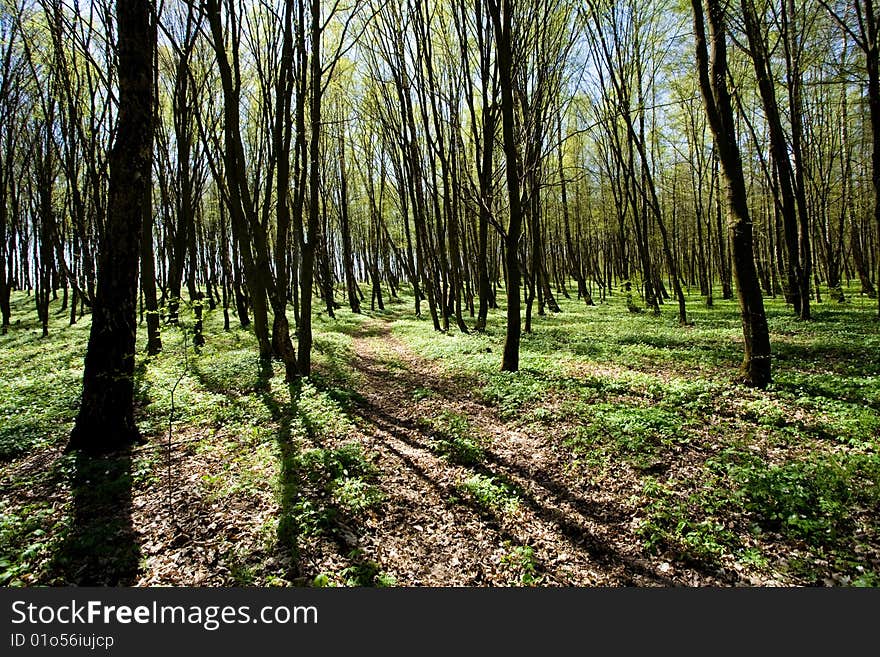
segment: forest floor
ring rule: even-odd
[[[102,584],[220,586],[879,586],[880,568],[880,332],[874,302],[853,295],[847,304],[820,304],[814,322],[797,322],[781,302],[768,300],[774,355],[774,384],[763,392],[733,383],[741,342],[735,302],[719,302],[709,310],[695,296],[689,309],[694,326],[679,327],[670,309],[660,317],[628,314],[623,298],[613,297],[595,309],[561,298],[563,312],[535,318],[534,332],[524,336],[520,373],[499,373],[504,313],[493,311],[485,334],[435,333],[428,319],[413,317],[411,300],[395,300],[383,311],[315,317],[315,372],[307,381],[286,385],[277,364],[272,374],[258,366],[251,332],[237,327],[223,332],[221,311],[208,312],[205,348],[193,353],[186,328],[165,327],[163,354],[138,358],[138,416],[145,443],[103,459],[63,454],[77,406],[88,319],[70,328],[56,306],[49,338],[40,338],[31,300],[21,293],[14,298],[14,326],[0,340],[0,459],[0,586]]]

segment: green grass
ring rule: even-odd
[[[515,583],[522,586],[536,586],[540,584],[542,580],[542,576],[538,574],[538,564],[536,563],[534,550],[531,546],[525,545],[520,545],[512,546],[507,541],[506,546],[510,548],[501,558],[502,564],[509,569],[514,578]]]
[[[397,586],[397,581],[394,576],[382,570],[380,564],[375,561],[364,558],[362,550],[353,550],[348,555],[351,564],[341,569],[337,572],[330,573],[324,572],[319,574],[312,580],[311,585],[318,588],[343,586],[348,587],[364,587],[381,588]]]
[[[26,583],[21,576],[36,574],[45,569],[46,561],[51,558],[52,522],[52,509],[42,504],[38,503],[13,509],[4,501],[0,501],[0,586],[20,586]]]
[[[738,562],[764,569],[770,564],[757,545],[764,538],[780,540],[794,548],[806,548],[814,558],[830,558],[836,571],[851,580],[873,581],[876,572],[866,568],[857,555],[863,551],[870,536],[877,540],[876,509],[880,507],[880,455],[853,452],[835,456],[820,455],[807,459],[790,459],[778,465],[769,464],[749,450],[728,448],[705,463],[700,484],[683,493],[681,482],[660,482],[652,478],[646,479],[643,492],[649,501],[646,516],[638,530],[650,552],[666,549],[684,560],[716,563],[725,555],[732,555]],[[783,565],[801,577],[814,580],[821,576],[813,561],[800,559]]]
[[[713,481],[685,495],[680,494],[672,484],[660,482],[648,476],[644,481],[642,492],[649,501],[646,507],[647,516],[639,525],[637,533],[643,540],[646,551],[655,554],[663,550],[686,562],[702,562],[714,564],[724,555],[733,553],[740,545],[740,539],[734,532],[729,530],[720,518],[725,500],[718,497],[717,481]]]
[[[574,430],[574,435],[567,443],[576,454],[604,451],[608,458],[625,458],[640,467],[647,468],[673,444],[686,442],[688,438],[681,416],[660,406],[642,407],[630,407],[614,403],[597,403],[591,407],[584,422]]]
[[[332,532],[337,521],[356,517],[363,512],[380,504],[384,496],[375,484],[379,473],[360,446],[353,443],[344,443],[338,447],[303,449],[293,455],[288,467],[296,478],[296,493],[285,508],[291,518],[285,519],[294,525],[297,535],[312,536]]]
[[[0,370],[5,374],[0,379],[0,462],[16,458],[33,449],[48,446],[67,437],[77,410],[81,391],[82,368],[85,344],[88,337],[88,322],[68,328],[66,314],[50,313],[50,337],[43,339],[38,325],[32,299],[22,294],[14,294],[12,306],[12,325],[7,335],[0,337]]]
[[[737,568],[798,585],[832,581],[869,587],[880,585],[880,331],[875,302],[847,292],[848,303],[814,304],[815,320],[799,322],[780,299],[766,299],[773,352],[773,384],[762,392],[733,383],[743,347],[737,303],[718,299],[711,310],[694,294],[687,309],[694,326],[679,327],[673,305],[665,305],[661,316],[628,313],[622,294],[592,308],[557,295],[563,313],[533,317],[534,331],[522,338],[520,373],[499,372],[505,329],[504,307],[491,313],[485,333],[434,333],[428,316],[414,318],[409,296],[386,312],[394,335],[423,358],[433,360],[460,387],[514,428],[550,441],[571,474],[598,490],[609,490],[619,507],[634,517],[632,534],[645,554],[706,569]],[[384,503],[374,457],[350,440],[362,380],[353,365],[353,337],[377,330],[343,308],[334,321],[321,312],[314,317],[314,376],[295,388],[284,384],[280,363],[268,381],[258,360],[253,332],[236,327],[223,332],[221,311],[205,313],[206,346],[195,354],[187,328],[193,319],[184,313],[181,328],[163,327],[163,353],[150,359],[140,351],[136,359],[137,422],[150,444],[172,439],[190,442],[193,453],[223,457],[195,485],[214,505],[259,498],[278,504],[279,516],[265,521],[265,543],[259,554],[230,548],[223,557],[235,583],[262,584],[292,581],[284,560],[296,561],[302,543],[337,538],[341,525],[355,526]],[[41,338],[32,298],[13,294],[13,325],[0,344],[0,463],[16,475],[6,478],[0,525],[0,586],[62,583],[64,562],[89,548],[73,517],[73,499],[82,493],[71,457],[59,457],[77,412],[89,320],[70,327],[54,301],[48,338]],[[455,494],[485,515],[512,514],[521,504],[518,489],[485,466],[491,445],[463,413],[443,411],[420,422],[435,455],[473,470],[459,480]],[[394,582],[379,565],[358,553],[334,573],[309,573],[308,584],[378,586]],[[147,450],[134,456],[113,485],[159,494],[164,475],[161,452]],[[527,546],[509,546],[504,562],[517,584],[540,583],[534,554]],[[427,380],[400,402],[435,404],[445,393]],[[105,557],[130,561],[135,555],[119,552]],[[390,369],[406,368],[406,362],[387,362]],[[139,327],[138,348],[145,344],[144,327]],[[43,453],[48,461],[25,466]]]
[[[459,493],[468,501],[472,503],[482,512],[493,513],[512,513],[518,509],[520,501],[518,496],[513,487],[498,477],[475,474],[461,480],[456,486]]]

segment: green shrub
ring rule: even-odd
[[[777,466],[740,468],[731,474],[742,489],[745,509],[754,515],[763,528],[806,540],[813,544],[833,543],[840,534],[850,527],[849,505],[852,497],[849,473],[835,461],[821,460],[813,462],[792,462]]]

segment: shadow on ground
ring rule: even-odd
[[[70,483],[72,494],[72,518],[70,528],[55,557],[55,568],[69,584],[84,586],[130,586],[136,581],[139,568],[140,548],[132,523],[132,454],[127,450],[105,456],[97,457],[81,453],[77,455]]]

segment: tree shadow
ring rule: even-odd
[[[70,485],[72,493],[72,523],[54,559],[54,570],[61,573],[68,584],[83,586],[129,586],[134,584],[139,571],[140,549],[132,521],[132,455],[130,450],[126,450],[102,456],[93,456],[80,452],[76,455],[74,468],[70,476]]]
[[[280,551],[279,558],[284,565],[286,578],[291,582],[300,578],[302,569],[300,562],[299,529],[294,510],[301,486],[296,460],[297,448],[292,439],[292,426],[301,394],[301,381],[294,381],[288,385],[290,400],[289,404],[280,404],[272,394],[270,380],[273,375],[272,362],[262,361],[258,378],[257,391],[262,401],[279,427],[276,436],[276,442],[280,455],[279,484],[281,509],[276,530],[277,545]]]
[[[279,483],[281,508],[276,533],[279,548],[282,550],[282,561],[286,566],[287,580],[294,581],[302,576],[299,540],[300,531],[294,508],[300,495],[301,482],[296,457],[298,449],[291,439],[292,410],[280,415],[277,440],[280,456]],[[291,406],[294,406],[298,397],[298,389],[291,385]]]
[[[643,560],[622,552],[588,527],[589,521],[612,527],[620,524],[626,515],[622,510],[614,508],[602,508],[570,493],[561,487],[548,485],[544,478],[539,479],[533,472],[518,471],[508,463],[497,457],[486,455],[490,465],[478,463],[469,465],[468,470],[512,484],[519,500],[539,518],[554,528],[558,534],[573,550],[586,552],[592,561],[605,567],[611,572],[619,572],[625,585],[654,586],[675,586],[681,584],[673,579],[655,571]],[[506,529],[501,512],[476,504],[473,500],[462,499],[444,483],[439,482],[437,473],[429,472],[384,439],[383,447],[405,463],[408,468],[442,497],[456,495],[460,503],[470,508],[504,539],[517,544],[521,539]],[[374,407],[364,409],[364,418],[382,432],[417,450],[425,450],[426,446],[411,437],[412,432],[419,433],[419,429],[407,420],[389,415]],[[538,496],[520,483],[527,483],[529,488],[536,486],[544,489],[544,495]],[[510,471],[523,478],[520,482],[506,475]],[[708,577],[717,576],[712,570],[702,573]]]
[[[333,545],[339,561],[349,564],[336,575],[343,577],[346,586],[385,586],[380,565],[374,561],[359,547],[356,536],[360,534],[359,518],[335,498],[328,487],[334,477],[328,474],[328,460],[340,458],[322,439],[322,435],[308,424],[301,406],[306,382],[317,385],[313,379],[297,379],[287,384],[289,401],[281,400],[272,391],[270,383],[272,372],[268,367],[263,367],[260,374],[261,381],[257,389],[261,400],[278,426],[276,440],[279,456],[278,488],[280,509],[276,529],[277,560],[285,567],[284,577],[295,586],[314,586],[316,573],[309,570],[313,555],[309,552],[316,539],[326,547]],[[321,454],[316,460],[304,459],[303,454],[310,446]]]

